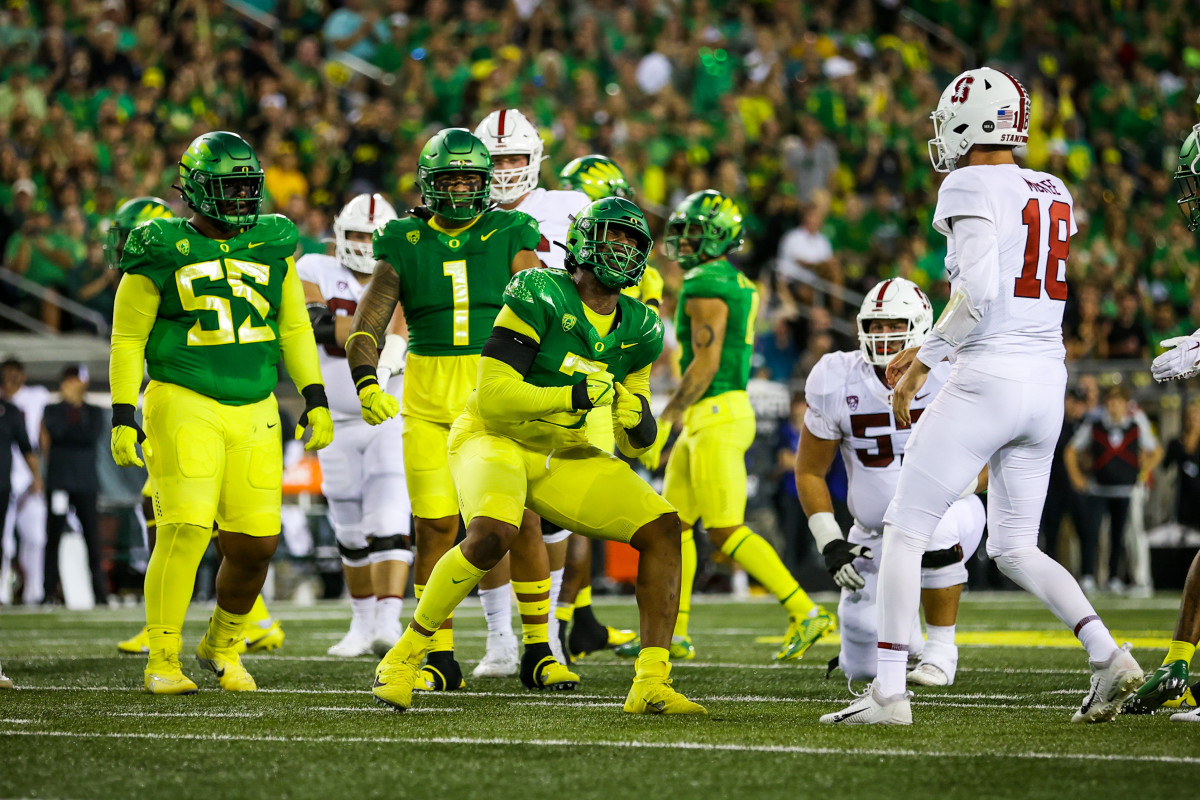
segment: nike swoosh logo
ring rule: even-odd
[[[638,342],[635,342],[631,343],[625,343],[621,344],[621,348],[622,350],[630,348],[635,346],[639,343]]]
[[[659,701],[653,703],[647,702],[646,705],[648,709],[652,709],[657,713],[663,713],[665,710],[665,701]]]
[[[462,579],[451,579],[452,583],[456,585],[466,581],[467,580],[469,580],[469,578],[466,578]]]
[[[247,246],[248,249],[252,249],[261,245],[265,244],[265,242],[257,242],[253,243],[249,243]]]
[[[269,429],[272,428],[276,427],[278,424],[279,423],[276,423],[272,424],[268,424],[267,426]]]
[[[484,235],[481,236],[481,241],[485,241],[493,235],[499,229],[493,229],[493,230]]]
[[[855,710],[857,711],[842,713],[834,716],[831,722],[839,723],[859,715],[862,710]]]
[[[918,395],[914,398],[914,402],[919,401],[923,399],[928,396],[928,393],[922,395]]]

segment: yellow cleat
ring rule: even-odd
[[[688,636],[673,636],[669,650],[670,658],[675,661],[684,660],[691,660],[695,658],[696,654],[695,649]]]
[[[257,684],[242,664],[239,655],[233,647],[223,650],[218,649],[210,644],[207,632],[197,647],[197,658],[200,665],[214,673],[218,678],[220,687],[227,691],[257,691]]]
[[[148,693],[158,695],[183,695],[194,694],[198,692],[198,686],[182,672],[180,661],[177,653],[165,653],[158,657],[151,657],[144,672],[144,690]]]
[[[422,652],[414,650],[402,638],[384,657],[376,667],[372,692],[377,702],[399,711],[404,711],[411,707],[414,688],[422,680],[420,663]]]
[[[607,647],[614,648],[626,644],[638,638],[638,633],[631,630],[617,629],[611,626],[606,626],[608,637]]]
[[[126,654],[145,655],[150,653],[148,630],[144,627],[139,633],[132,637],[117,644],[118,651]]]
[[[836,618],[822,607],[818,606],[816,616],[801,618],[790,617],[788,628],[784,638],[784,646],[775,656],[775,660],[799,660],[807,650],[821,638],[837,630]]]
[[[1167,701],[1162,704],[1161,708],[1166,708],[1185,711],[1197,707],[1197,702],[1194,696],[1191,688],[1187,688],[1179,697]]]
[[[703,706],[691,701],[672,688],[669,676],[671,668],[670,662],[660,662],[647,668],[640,668],[626,698],[623,710],[627,713],[642,714],[676,714],[707,715],[707,711]]]
[[[282,645],[285,638],[285,634],[280,623],[274,620],[270,620],[269,627],[264,628],[255,623],[248,624],[242,630],[241,635],[235,643],[235,650],[239,653],[246,653],[267,652],[277,649]]]

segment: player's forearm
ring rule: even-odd
[[[538,387],[526,382],[513,367],[501,360],[486,355],[480,359],[478,374],[477,404],[479,411],[484,417],[509,422],[531,421],[554,414],[574,410],[571,387]]]
[[[807,517],[819,513],[834,512],[831,495],[824,477],[805,472],[796,472],[795,477],[798,498]]]
[[[372,277],[358,305],[351,328],[345,343],[347,358],[356,382],[356,387],[361,388],[360,382],[367,382],[375,373],[379,358],[379,350],[384,343],[399,297],[399,278],[394,269],[385,261],[378,261]]]
[[[960,276],[950,302],[939,317],[934,328],[916,356],[922,363],[931,368],[941,361],[964,342],[978,324],[999,293],[999,262],[998,243],[994,222],[978,217],[957,217],[954,222],[954,240],[960,267]]]
[[[290,269],[284,279],[280,308],[278,316],[280,348],[285,367],[297,389],[302,392],[306,387],[313,385],[323,385],[313,329],[306,307],[304,290],[295,269]]]
[[[719,362],[711,363],[707,360],[701,360],[698,356],[689,366],[682,378],[680,386],[675,390],[661,416],[667,420],[674,421],[682,418],[687,409],[701,398],[711,385],[712,381],[715,376]]]
[[[125,275],[118,285],[114,305],[114,317],[110,343],[110,382],[113,405],[136,405],[144,373],[144,359],[145,347],[157,316],[160,299],[157,289],[149,279],[140,275]]]

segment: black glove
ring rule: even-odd
[[[869,559],[873,558],[872,550],[864,546],[853,544],[844,539],[839,538],[829,542],[822,552],[826,567],[829,572],[839,586],[850,591],[856,591],[865,587],[865,580],[852,564],[854,559],[860,557]]]

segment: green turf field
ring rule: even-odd
[[[975,595],[965,601],[959,627],[963,640],[957,686],[918,690],[912,728],[842,728],[817,725],[819,715],[841,707],[848,697],[843,679],[824,680],[824,666],[837,647],[820,643],[800,662],[779,666],[770,660],[786,621],[778,606],[765,601],[697,603],[692,626],[699,657],[675,667],[676,687],[709,707],[708,718],[652,718],[627,716],[620,711],[633,666],[606,654],[582,662],[583,684],[576,693],[529,693],[515,679],[468,681],[467,691],[418,697],[411,712],[399,714],[374,705],[368,688],[375,659],[329,659],[324,650],[343,634],[350,613],[344,604],[272,608],[287,630],[287,642],[276,654],[246,657],[262,690],[252,695],[223,694],[190,657],[183,666],[202,688],[192,697],[156,698],[140,693],[142,658],[117,655],[115,643],[141,627],[138,611],[76,613],[5,610],[0,614],[0,659],[19,689],[0,694],[0,797],[111,798],[477,798],[581,798],[1092,797],[1142,797],[1200,781],[1200,725],[1173,724],[1165,715],[1119,718],[1113,725],[1081,726],[1068,723],[1088,684],[1083,653],[1036,602],[1019,594]],[[1101,600],[1097,609],[1147,668],[1159,664],[1175,615],[1177,598],[1161,596],[1150,600]],[[467,670],[483,652],[483,622],[477,605],[456,614],[460,658]],[[600,603],[598,616],[611,624],[634,626],[637,612],[630,601]],[[208,612],[199,608],[188,623],[184,638],[194,648]]]

